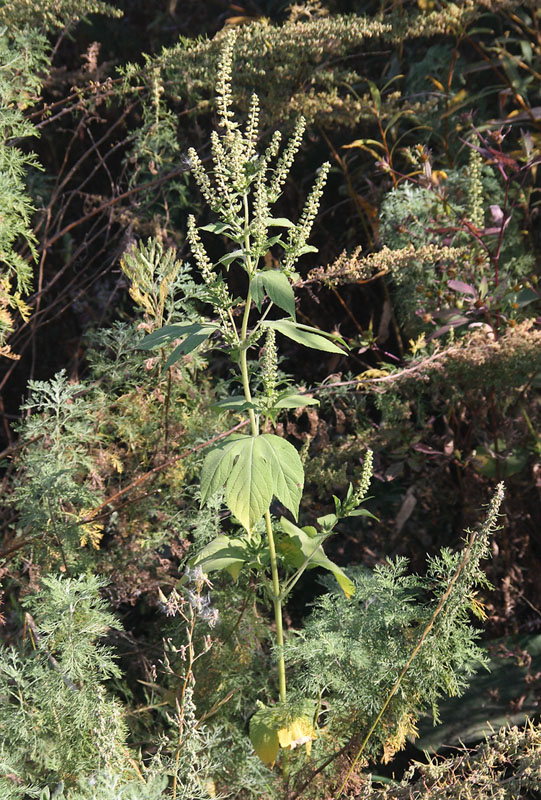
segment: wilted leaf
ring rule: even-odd
[[[305,744],[309,755],[312,741],[318,737],[313,722],[313,704],[309,701],[296,702],[293,706],[282,704],[270,707],[263,706],[255,713],[250,722],[250,737],[256,753],[267,766],[274,766],[280,746],[284,749],[292,750]]]

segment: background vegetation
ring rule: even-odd
[[[338,797],[341,785],[354,797],[531,797],[541,782],[540,726],[523,720],[538,713],[541,690],[541,475],[540,454],[541,320],[539,303],[541,94],[541,14],[534,0],[318,1],[129,2],[0,0],[0,285],[2,532],[0,539],[3,649],[0,658],[0,796],[149,800],[161,797]],[[255,755],[247,733],[259,703],[273,709],[278,695],[274,622],[252,568],[234,579],[227,571],[203,576],[192,560],[219,535],[238,531],[218,492],[200,509],[199,474],[210,444],[245,421],[226,401],[235,380],[223,350],[207,342],[164,367],[174,345],[145,352],[143,336],[171,323],[200,321],[209,301],[188,230],[189,214],[201,229],[217,220],[200,181],[193,181],[194,151],[207,168],[220,113],[218,64],[232,30],[236,31],[231,93],[237,120],[246,123],[253,91],[259,96],[260,152],[278,130],[287,142],[302,114],[307,128],[272,214],[297,222],[324,161],[330,170],[306,252],[293,275],[297,321],[343,338],[348,352],[316,352],[283,338],[274,379],[317,401],[269,414],[268,429],[298,449],[306,472],[300,522],[311,527],[357,484],[369,449],[374,460],[368,515],[346,517],[324,548],[357,588],[350,601],[313,569],[302,574],[287,605],[285,654],[294,702],[318,702],[312,754],[299,746],[272,770]],[[455,574],[465,581],[441,616],[358,761],[359,747]],[[424,764],[406,772],[399,751],[421,728],[420,747],[465,741],[476,749],[428,761],[409,743],[408,747]],[[225,283],[234,299],[247,296],[241,267],[226,260]],[[464,532],[478,526],[482,538],[474,561],[461,561]],[[521,725],[480,744],[483,721]],[[205,242],[213,264],[229,250],[220,230]],[[419,713],[439,708],[441,720],[460,720],[435,734]],[[279,269],[281,250],[271,242],[262,257],[265,269]],[[252,350],[255,387],[266,354],[263,339]],[[473,690],[449,705],[442,697],[462,694],[471,679]],[[470,677],[486,661],[491,674]]]

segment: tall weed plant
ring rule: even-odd
[[[357,488],[351,486],[344,500],[334,497],[335,511],[317,519],[317,527],[298,525],[305,471],[297,449],[271,431],[281,409],[302,407],[318,401],[278,380],[277,334],[317,351],[345,354],[343,339],[296,321],[294,287],[297,261],[315,249],[307,244],[329,167],[323,165],[297,222],[271,214],[301,141],[303,121],[299,120],[291,138],[280,153],[280,135],[276,132],[264,152],[258,153],[258,99],[253,95],[247,122],[242,128],[231,111],[231,83],[235,38],[232,33],[223,50],[217,81],[220,132],[211,134],[213,169],[206,170],[194,149],[189,151],[192,171],[203,197],[219,220],[198,229],[194,217],[188,220],[188,234],[192,255],[208,293],[205,299],[214,314],[194,322],[162,327],[144,339],[142,346],[151,350],[175,343],[165,365],[166,369],[205,342],[229,354],[240,391],[216,403],[217,410],[243,412],[249,432],[231,434],[208,453],[201,469],[201,505],[220,493],[231,516],[230,533],[221,533],[190,559],[190,566],[210,575],[226,570],[235,581],[248,574],[260,599],[273,607],[277,694],[267,705],[261,702],[250,720],[250,738],[261,761],[272,767],[278,760],[285,788],[309,782],[306,762],[315,741],[316,775],[350,749],[366,725],[369,735],[361,748],[364,753],[373,736],[390,752],[403,743],[423,705],[434,706],[441,693],[460,692],[464,672],[480,652],[474,648],[467,612],[473,601],[472,588],[483,580],[478,564],[487,553],[487,538],[496,525],[502,490],[500,486],[481,532],[470,537],[464,554],[445,553],[433,562],[427,583],[404,575],[404,563],[391,564],[367,580],[365,589],[326,557],[322,547],[344,517],[374,515],[359,507],[366,498],[372,472],[372,453],[367,453]],[[295,646],[286,646],[282,611],[289,595],[306,570],[318,567],[328,570],[337,581],[339,596],[327,595]],[[233,296],[228,288],[227,273],[239,268],[245,273],[243,299]],[[216,236],[229,247],[213,262],[204,243],[204,235]],[[306,678],[288,686],[286,662],[305,665],[298,673]],[[359,647],[359,674],[352,680],[355,647]],[[380,595],[389,612],[383,612],[373,595]],[[337,668],[338,653],[344,650],[345,665]],[[407,606],[403,592],[420,603]],[[367,605],[369,597],[374,604],[373,624]],[[387,641],[379,624],[383,622],[392,639]],[[331,634],[336,607],[336,638]],[[273,513],[275,500],[285,511]],[[248,358],[258,347],[259,359]],[[369,697],[363,697],[361,686],[366,686]],[[307,756],[297,755],[303,745]]]

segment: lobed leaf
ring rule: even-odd
[[[225,502],[230,510],[246,529],[250,530],[269,508],[273,495],[297,517],[304,481],[304,472],[298,452],[289,442],[272,434],[252,436],[238,434],[227,438],[224,443],[210,452],[204,461],[201,476],[201,500],[202,504],[220,488],[225,487]]]

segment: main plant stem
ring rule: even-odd
[[[284,643],[282,613],[282,601],[278,571],[278,566],[270,513],[268,510],[265,515],[266,532],[268,537],[271,569],[273,601],[278,651],[278,662],[279,690],[281,703],[286,701],[286,688],[285,665],[283,650]],[[248,402],[252,401],[249,379],[247,360],[247,334],[248,320],[251,303],[251,291],[249,287],[247,295],[245,308],[241,331],[240,342],[241,351],[240,358],[240,367],[245,398]],[[252,436],[257,436],[259,432],[257,419],[253,409],[249,409]]]

